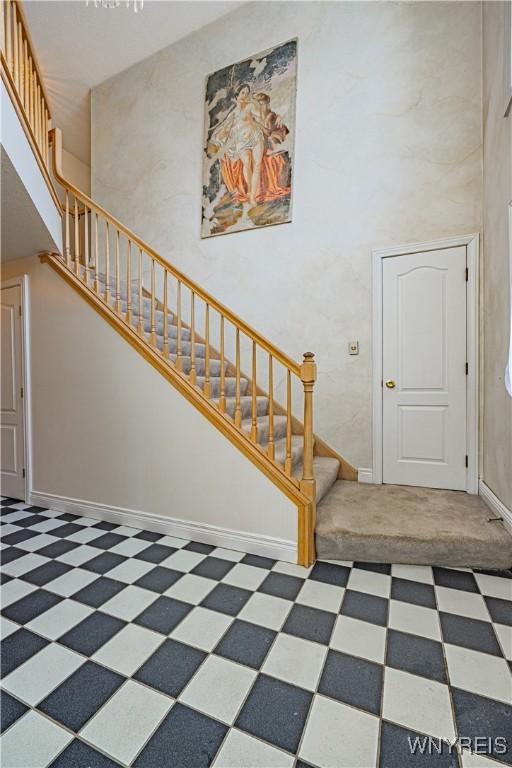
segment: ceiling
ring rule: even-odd
[[[48,95],[55,124],[62,129],[65,148],[86,163],[90,163],[90,89],[107,79],[243,4],[234,0],[145,0],[143,11],[136,13],[123,2],[115,9],[95,7],[93,1],[87,6],[85,0],[25,0],[24,7]]]

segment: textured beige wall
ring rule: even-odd
[[[508,224],[508,204],[512,199],[512,115],[504,119],[505,95],[504,83],[505,2],[484,2],[483,7],[483,58],[484,196],[483,219],[484,228],[483,251],[483,361],[483,477],[485,482],[508,508],[512,509],[512,400],[505,390],[504,377],[508,348],[508,337],[510,326],[510,290]]]
[[[317,354],[319,373],[315,402],[316,431],[357,466],[371,467],[371,248],[466,234],[481,230],[481,6],[477,2],[409,3],[385,2],[260,2],[248,4],[135,66],[95,89],[92,95],[92,194],[162,253],[295,358],[310,348]],[[299,41],[296,154],[293,223],[205,240],[200,240],[201,173],[204,87],[206,74],[297,35]],[[348,357],[348,340],[360,341],[360,356]]]

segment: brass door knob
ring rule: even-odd
[[[396,387],[396,382],[393,380],[387,380],[385,383],[386,387],[390,389],[392,389]]]

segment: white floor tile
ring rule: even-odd
[[[217,581],[187,573],[183,576],[164,593],[167,596],[193,604],[197,605],[211,592],[218,583]]]
[[[312,691],[316,689],[322,670],[328,647],[290,635],[279,634],[274,643],[268,655],[262,668],[262,672],[300,687]]]
[[[2,523],[14,523],[18,520],[21,520],[31,516],[32,514],[31,512],[27,512],[21,509],[17,509],[14,511],[2,516]]]
[[[451,685],[460,688],[510,704],[512,697],[512,680],[507,662],[503,659],[486,653],[482,653],[457,646],[445,644],[445,650],[448,669]]]
[[[200,607],[197,607],[192,610],[171,634],[170,637],[174,639],[201,649],[208,652],[212,651],[232,623],[234,618],[223,614]]]
[[[86,586],[99,577],[98,573],[93,573],[79,568],[75,568],[45,585],[45,589],[60,595],[64,597],[68,597]]]
[[[132,557],[150,546],[150,542],[140,539],[134,538],[130,538],[121,542],[114,547],[112,547],[109,551],[113,553],[128,557]]]
[[[51,608],[38,616],[26,625],[27,628],[39,634],[52,640],[56,640],[81,621],[93,612],[93,608],[70,599],[66,599],[55,605]]]
[[[141,612],[158,598],[158,594],[133,585],[130,585],[124,589],[101,606],[101,611],[118,617],[127,621],[131,621]]]
[[[180,697],[180,701],[213,717],[231,725],[257,675],[256,671],[211,654],[206,660],[189,683]]]
[[[120,535],[128,537],[132,537],[136,535],[140,532],[140,529],[135,528],[123,525],[111,530],[112,532]]]
[[[481,591],[484,595],[503,599],[512,600],[512,579],[484,574],[474,573],[475,578]]]
[[[497,635],[505,656],[507,659],[512,660],[512,626],[508,626],[499,624],[494,624],[494,628]]]
[[[31,530],[36,531],[40,533],[47,533],[60,527],[66,523],[60,520],[53,518],[49,518],[36,524],[31,526]]]
[[[455,734],[448,686],[441,683],[391,668],[386,667],[384,677],[383,716],[386,719],[417,731],[438,737],[453,740]]]
[[[385,598],[389,597],[391,585],[391,577],[388,575],[357,568],[353,568],[350,573],[347,588],[358,591],[371,594]]]
[[[292,563],[277,561],[275,565],[273,566],[272,571],[294,576],[304,579],[308,577],[313,567],[308,568]]]
[[[297,603],[333,612],[338,613],[345,591],[344,587],[341,587],[312,580],[306,580],[296,599]]]
[[[145,743],[164,717],[172,705],[172,699],[162,695],[154,690],[130,680],[128,680],[82,730],[80,735],[87,741],[109,755],[126,764],[130,764]]]
[[[180,549],[186,545],[190,541],[186,539],[177,538],[172,536],[165,536],[158,540],[158,543],[166,546],[173,547],[177,549]]]
[[[121,563],[108,572],[108,577],[121,582],[132,584],[151,570],[155,569],[155,564],[147,561],[130,558]]]
[[[93,660],[127,676],[131,676],[149,657],[164,640],[164,637],[160,634],[131,623],[126,626],[106,643],[92,656]]]
[[[79,566],[98,556],[100,550],[89,545],[85,545],[78,546],[74,549],[56,558],[57,560],[73,566]]]
[[[8,523],[3,525],[1,529],[1,533],[2,539],[6,536],[17,531],[22,530],[22,527],[14,524],[10,524]],[[5,545],[8,546],[10,545]]]
[[[472,753],[466,750],[462,750],[462,764],[463,768],[503,768],[503,762],[499,763],[484,756]]]
[[[86,527],[84,526],[81,530],[74,533],[67,537],[66,536],[67,540],[83,544],[88,543],[96,539],[105,534],[104,530],[91,527]]]
[[[436,610],[397,600],[390,600],[389,617],[389,627],[401,631],[418,635],[436,640],[441,640],[441,634],[438,614]]]
[[[31,505],[26,502],[22,501],[11,504],[9,508],[13,510],[23,510],[21,511],[28,509]]]
[[[50,561],[50,559],[34,553],[31,553],[24,555],[9,563],[2,564],[2,571],[13,577],[21,576],[38,567]]]
[[[222,580],[224,583],[250,590],[256,590],[267,576],[268,572],[264,569],[240,563],[237,563],[226,575]]]
[[[205,558],[204,554],[197,553],[192,551],[180,549],[161,562],[159,565],[183,572],[188,572],[191,570],[200,562]]]
[[[434,582],[432,569],[430,566],[420,565],[393,564],[392,567],[392,576],[399,578],[431,584],[435,583]]]
[[[235,729],[231,729],[228,734],[213,764],[213,768],[261,768],[292,768],[294,761],[293,756]]]
[[[57,537],[44,533],[38,535],[24,541],[17,545],[16,546],[23,550],[31,552],[35,552],[43,547],[47,546],[59,540]]]
[[[2,685],[6,690],[31,706],[35,706],[47,696],[85,662],[85,658],[65,647],[52,643],[44,648],[12,672],[3,680]]]
[[[320,696],[315,696],[305,730],[299,754],[301,759],[321,768],[367,768],[376,764],[379,727],[378,718],[356,709]]]
[[[62,512],[54,510],[45,509],[45,510],[40,511],[38,514],[42,515],[48,518],[52,518],[60,516]]]
[[[280,630],[287,616],[291,609],[292,605],[289,601],[276,597],[260,593],[255,593],[247,602],[238,616],[238,618],[273,629]]]
[[[337,619],[330,643],[333,649],[380,663],[384,663],[386,640],[386,628],[347,616],[341,615]]]
[[[99,521],[98,519],[87,517],[80,517],[80,518],[74,521],[75,523],[85,527],[90,527],[97,524]]]
[[[44,768],[56,757],[73,738],[72,734],[66,731],[41,715],[33,711],[29,711],[12,726],[2,737],[0,741],[2,758],[2,768]]]
[[[13,603],[37,589],[36,586],[18,579],[15,579],[3,585],[0,590],[1,606],[4,608]]]
[[[210,553],[210,556],[218,557],[219,558],[234,562],[239,562],[245,555],[245,553],[223,548],[218,547]]]
[[[6,639],[9,635],[18,630],[21,627],[17,624],[4,617],[0,617],[0,639]]]
[[[438,610],[479,620],[489,621],[489,616],[485,602],[481,595],[457,589],[453,589],[440,586],[435,587],[437,598]]]

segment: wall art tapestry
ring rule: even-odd
[[[293,184],[292,180],[295,119],[297,40],[292,40],[220,70],[208,76],[206,84],[205,107],[205,134],[203,160],[203,195],[201,236],[207,237],[288,222],[291,218]]]

